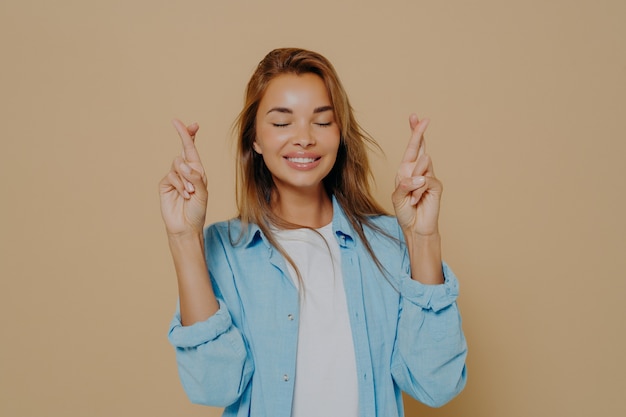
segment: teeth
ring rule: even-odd
[[[315,159],[313,158],[295,157],[297,158],[288,158],[289,161],[295,163],[311,163],[315,161]]]

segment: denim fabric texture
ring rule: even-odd
[[[241,225],[237,219],[213,224],[205,229],[205,252],[210,275],[221,309],[206,321],[182,327],[178,310],[170,326],[169,340],[175,348],[179,373],[184,389],[192,402],[225,408],[223,416],[290,417],[292,405],[298,337],[299,294],[290,276],[284,258],[269,243],[256,225],[251,225],[236,245],[230,243],[240,237]],[[333,199],[334,212],[332,226],[341,250],[341,262],[358,374],[359,412],[360,417],[385,417],[404,416],[401,391],[430,406],[441,406],[458,394],[465,385],[467,348],[457,304],[458,282],[449,266],[442,264],[445,281],[442,285],[425,285],[411,279],[409,259],[401,230],[394,217],[386,216],[373,217],[372,221],[394,238],[392,239],[366,227],[367,239],[387,273],[383,275],[368,253],[337,202]]]

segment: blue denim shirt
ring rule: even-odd
[[[205,252],[210,275],[220,306],[219,311],[207,320],[182,327],[178,310],[171,324],[169,340],[175,346],[179,373],[184,388],[192,403],[226,407],[223,416],[287,417],[291,415],[295,375],[298,328],[299,294],[290,276],[284,259],[255,225],[251,225],[243,240],[233,247],[230,240],[239,237],[241,225],[237,220],[215,224],[205,229]],[[440,285],[425,285],[411,279],[409,258],[400,228],[394,217],[380,216],[372,218],[373,222],[396,239],[389,238],[366,227],[366,238],[389,275],[382,275],[334,198],[334,213],[332,226],[341,250],[341,261],[358,373],[359,415],[363,417],[390,417],[403,415],[401,390],[429,406],[441,406],[461,391],[466,383],[465,361],[467,348],[456,303],[458,283],[451,270],[443,263],[445,282]]]

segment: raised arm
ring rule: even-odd
[[[429,123],[428,119],[419,120],[413,113],[409,118],[411,136],[396,176],[396,188],[392,195],[392,200],[397,219],[405,238],[410,258],[412,278],[426,284],[440,284],[444,282],[442,270],[441,243],[438,226],[438,220],[442,190],[442,184],[435,176],[431,159],[425,151],[424,133]]]
[[[219,306],[210,281],[204,254],[203,231],[208,197],[206,176],[194,142],[199,126],[195,123],[186,127],[181,121],[174,119],[173,124],[182,142],[182,154],[175,158],[168,173],[159,183],[161,210],[175,267],[178,282],[181,322],[186,326],[205,320],[218,311]]]

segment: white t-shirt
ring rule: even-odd
[[[308,229],[284,230],[273,230],[278,241],[297,265],[302,278],[303,285],[300,309],[298,345],[292,417],[310,417],[331,416],[358,417],[358,387],[355,356],[341,268],[340,250],[330,224],[315,231]],[[298,289],[300,285],[294,269],[287,263],[291,277]]]

